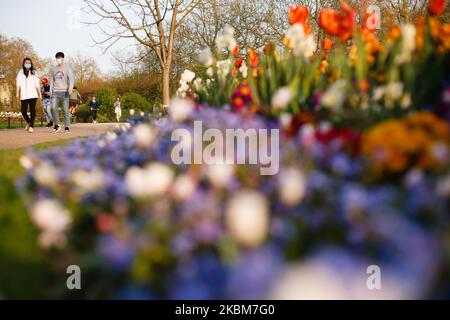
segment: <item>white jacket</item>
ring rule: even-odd
[[[24,70],[20,70],[17,75],[16,80],[16,84],[19,89],[20,87],[20,99],[23,100],[38,98],[38,92],[40,89],[40,80],[36,72],[35,73],[34,75],[30,73],[28,77],[26,77],[23,71]]]

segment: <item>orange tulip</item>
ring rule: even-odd
[[[289,23],[292,25],[299,23],[304,25],[305,24],[309,14],[308,8],[303,6],[292,5],[290,6],[289,17]]]
[[[334,45],[334,41],[327,37],[323,40],[323,46],[324,50],[329,50]]]
[[[429,1],[428,10],[431,15],[437,16],[441,15],[445,8],[446,4],[446,0],[431,0]]]
[[[319,14],[319,26],[323,29],[330,35],[334,36],[338,36],[342,41],[346,41],[351,37],[353,29],[355,25],[355,11],[344,2],[342,2],[341,7],[341,13],[335,10],[330,8],[326,8],[322,10]]]
[[[259,59],[257,51],[255,49],[251,49],[248,53],[249,61],[249,66],[253,68],[255,68],[257,67],[259,63]]]

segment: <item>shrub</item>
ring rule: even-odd
[[[75,114],[77,121],[77,122],[81,122],[85,123],[87,122],[91,122],[91,111],[89,106],[85,104],[83,104],[79,106],[77,111]]]
[[[122,107],[125,109],[130,109],[141,110],[145,112],[152,112],[153,107],[151,105],[149,101],[147,100],[142,96],[136,93],[131,92],[123,95],[122,100]]]
[[[114,118],[114,103],[116,99],[117,93],[115,89],[113,88],[105,88],[97,91],[96,94],[97,101],[99,102],[100,107],[98,113],[101,114],[105,115],[109,118],[112,119]]]

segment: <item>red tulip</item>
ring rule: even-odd
[[[241,57],[237,59],[236,59],[235,63],[235,67],[239,69],[242,65],[244,61],[244,59],[245,58]]]
[[[431,15],[437,16],[441,15],[445,8],[446,4],[446,0],[431,0],[429,1],[428,10]]]
[[[351,37],[352,32],[355,25],[355,11],[344,2],[341,2],[341,13],[335,10],[330,8],[326,8],[322,10],[319,14],[319,26],[323,29],[330,35],[334,36],[338,36],[341,40],[346,41]]]
[[[304,25],[305,24],[309,14],[308,8],[303,6],[292,5],[290,6],[289,17],[289,23],[292,25],[299,23]]]
[[[238,56],[239,54],[239,47],[240,46],[236,45],[233,50],[232,53],[234,57]]]

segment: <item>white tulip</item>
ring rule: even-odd
[[[345,92],[345,87],[346,85],[344,80],[338,80],[338,81],[331,85],[329,89],[325,92],[321,98],[321,104],[325,107],[337,110],[339,110],[342,106],[344,102],[346,97]]]
[[[180,82],[182,82],[189,83],[193,81],[195,77],[195,73],[187,69],[182,73]]]
[[[176,98],[172,100],[170,105],[168,109],[171,119],[175,121],[180,122],[184,121],[189,115],[194,108],[194,106],[192,102],[188,100]]]
[[[209,67],[213,65],[214,63],[214,58],[209,48],[205,48],[207,49],[202,50],[199,56],[199,59],[200,61],[204,66]]]
[[[271,104],[274,109],[276,109],[281,110],[286,108],[291,101],[293,97],[291,90],[287,87],[281,87],[274,93],[271,100]]]
[[[251,247],[255,247],[261,244],[264,240],[268,233],[269,217],[268,203],[265,197],[256,191],[244,190],[237,193],[227,202],[225,214],[226,225],[232,237],[239,243],[244,246]]]
[[[241,73],[243,78],[247,78],[248,74],[248,69],[247,65],[244,61],[239,69],[239,70]]]

